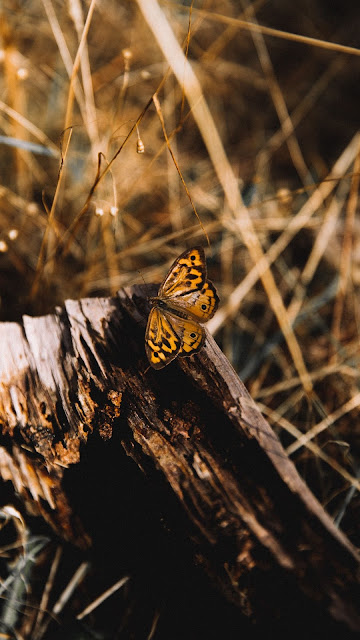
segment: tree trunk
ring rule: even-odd
[[[359,555],[350,542],[336,527],[296,471],[277,438],[213,339],[208,335],[204,349],[191,358],[178,358],[160,372],[149,368],[144,349],[144,330],[148,309],[147,296],[154,294],[153,287],[139,286],[120,291],[118,297],[65,302],[65,309],[44,317],[23,317],[23,324],[7,323],[0,324],[0,423],[1,427],[0,472],[4,480],[10,480],[33,513],[41,514],[62,537],[83,547],[90,544],[93,533],[79,507],[74,508],[70,470],[81,466],[91,440],[106,443],[108,453],[115,448],[123,483],[128,483],[124,451],[137,463],[136,474],[144,470],[159,512],[168,528],[181,528],[177,541],[191,540],[189,552],[216,585],[243,613],[260,622],[294,616],[295,626],[308,610],[321,626],[324,621],[342,629],[360,630]],[[96,467],[86,473],[96,475],[100,472]],[[115,492],[112,499],[116,506],[119,497]]]

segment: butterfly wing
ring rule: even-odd
[[[201,289],[206,280],[206,264],[204,251],[202,247],[196,247],[184,252],[175,260],[163,282],[157,295],[162,298],[172,298],[187,292],[195,291]]]
[[[200,290],[187,292],[173,301],[175,307],[180,309],[190,316],[194,320],[201,323],[207,322],[215,313],[219,303],[219,299],[215,287],[210,281],[206,281]]]
[[[165,301],[168,307],[181,312],[185,312],[189,314],[193,320],[204,323],[208,321],[214,314],[218,306],[219,302],[215,287],[211,282],[207,280],[207,271],[204,251],[202,247],[197,247],[186,251],[175,260],[159,290],[159,297]]]
[[[181,341],[181,346],[178,355],[181,356],[189,356],[199,351],[203,345],[205,338],[205,330],[199,323],[192,320],[178,317],[166,312],[166,313],[177,335]]]
[[[145,340],[146,353],[151,366],[156,369],[161,369],[171,362],[177,355],[182,356],[189,356],[199,351],[203,345],[205,337],[205,332],[202,326],[197,322],[173,315],[167,311],[162,311],[155,307],[150,312],[147,326]]]
[[[153,307],[149,315],[145,337],[145,348],[148,359],[152,367],[156,369],[161,369],[173,360],[177,355],[181,348],[181,340],[175,331],[168,317],[160,310],[156,307]]]

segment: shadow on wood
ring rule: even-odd
[[[259,625],[276,624],[280,629],[301,628],[321,631],[360,631],[359,555],[354,547],[335,526],[298,474],[275,435],[211,336],[200,353],[190,358],[179,358],[160,372],[149,368],[144,349],[144,332],[148,308],[147,297],[155,292],[152,287],[139,286],[120,291],[117,298],[68,301],[56,314],[38,318],[23,317],[23,325],[12,323],[0,324],[0,421],[1,427],[0,472],[4,480],[9,480],[33,513],[42,515],[60,537],[83,548],[92,546],[105,552],[119,546],[121,562],[129,563],[129,571],[152,571],[160,562],[170,584],[175,583],[183,562],[194,563],[204,570],[199,584],[210,580],[232,605],[232,612],[236,609]],[[129,547],[139,549],[129,562]]]

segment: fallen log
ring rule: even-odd
[[[186,540],[186,550],[220,590],[242,613],[259,623],[294,619],[318,628],[360,631],[359,553],[335,525],[298,474],[275,435],[214,340],[208,335],[203,350],[189,358],[179,358],[159,372],[150,368],[144,352],[144,330],[149,307],[147,299],[156,289],[143,285],[121,290],[116,298],[69,300],[51,316],[22,318],[24,322],[0,324],[0,475],[10,482],[32,512],[42,516],[62,538],[86,548],[94,536],[90,520],[82,511],[82,503],[90,500],[94,508],[94,495],[84,487],[101,485],[101,471],[95,453],[90,468],[88,463],[82,496],[76,498],[73,469],[81,469],[89,447],[96,446],[99,458],[112,460],[113,473],[121,478],[117,494],[113,486],[103,487],[102,492],[110,492],[115,511],[134,479],[144,473],[156,514],[173,533],[177,545]],[[126,500],[126,509],[137,510],[136,501]],[[111,526],[111,518],[102,524],[104,537]],[[141,514],[137,514],[137,526],[141,526]],[[129,467],[127,455],[136,463]]]

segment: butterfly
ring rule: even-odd
[[[145,337],[145,347],[147,356],[151,366],[156,369],[163,368],[178,356],[189,356],[199,351],[203,345],[205,338],[205,328],[201,325],[212,318],[219,304],[219,300],[215,287],[207,278],[205,255],[203,248],[198,246],[184,252],[175,260],[159,289],[157,296],[149,299],[152,306],[148,320]]]

